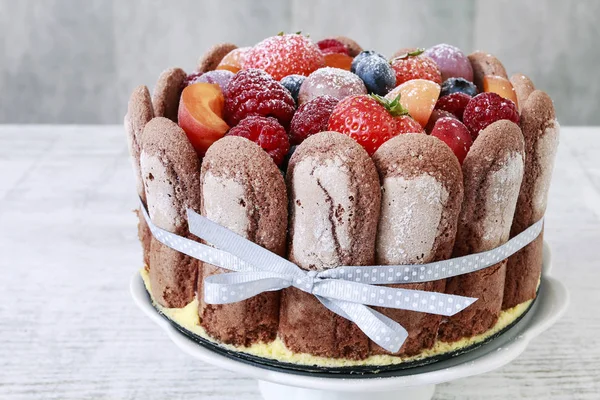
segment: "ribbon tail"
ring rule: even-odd
[[[283,276],[268,272],[234,272],[232,273],[227,273],[212,275],[205,278],[203,284],[204,301],[208,304],[227,304],[242,301],[264,292],[281,290],[290,286],[291,282]]]
[[[339,315],[353,322],[374,342],[386,350],[392,353],[397,353],[409,335],[406,329],[396,322],[384,315],[362,304],[353,303],[339,300],[331,300],[320,296],[316,296],[324,306]]]

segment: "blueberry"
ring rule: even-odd
[[[362,79],[369,93],[373,93],[381,96],[385,95],[395,87],[396,81],[395,73],[389,63],[385,58],[381,58],[377,56],[369,56],[371,57],[366,57],[358,63],[356,70],[356,74]]]
[[[368,51],[361,51],[353,60],[351,66],[351,72],[355,73],[359,62],[366,57],[376,56],[381,58],[385,60],[385,57],[379,53],[376,52],[371,50],[366,50]]]
[[[280,83],[289,91],[297,104],[298,101],[298,95],[300,88],[306,77],[299,75],[289,75],[281,79]]]
[[[459,92],[464,93],[472,97],[476,96],[478,93],[477,87],[472,83],[463,78],[457,77],[452,77],[443,82],[441,88],[440,97],[442,97],[454,93]]]

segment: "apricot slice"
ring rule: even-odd
[[[242,69],[246,53],[247,53],[250,47],[244,47],[235,49],[230,52],[224,57],[216,68],[217,70],[221,69],[228,70],[234,73],[236,73]]]
[[[490,75],[486,75],[483,79],[483,88],[484,92],[492,92],[497,94],[506,99],[513,101],[518,108],[518,104],[517,95],[510,81],[502,76]]]
[[[332,53],[324,55],[324,57],[326,66],[336,68],[342,69],[350,71],[353,58],[345,54],[337,53]]]
[[[192,145],[200,157],[203,157],[209,147],[217,140],[224,136],[229,129],[229,127],[223,119],[224,109],[224,97],[218,84],[202,83],[197,83],[188,86],[183,90],[180,101],[178,112],[178,122],[180,126],[185,132]]]
[[[391,101],[400,94],[400,102],[403,107],[407,109],[411,117],[417,121],[422,127],[426,126],[437,101],[441,90],[440,85],[428,80],[420,79],[415,79],[406,82],[398,86],[386,95],[385,98]]]

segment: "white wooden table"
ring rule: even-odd
[[[141,252],[136,236],[136,219],[131,211],[137,203],[122,127],[118,126],[0,126],[0,399],[259,399],[255,381],[205,365],[181,353],[154,324],[134,306],[128,292],[129,278],[141,265]],[[572,293],[572,304],[565,317],[526,351],[517,361],[495,372],[438,386],[436,399],[600,399],[600,140],[600,128],[563,128],[546,223],[546,238],[554,252],[554,275],[564,280]]]

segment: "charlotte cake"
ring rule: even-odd
[[[133,90],[124,122],[139,196],[155,226],[191,239],[185,213],[189,208],[276,254],[283,256],[305,271],[323,271],[343,265],[355,266],[421,264],[494,249],[538,221],[545,212],[559,128],[550,98],[521,73],[509,78],[502,63],[490,53],[476,52],[467,56],[457,47],[441,44],[427,50],[405,47],[388,60],[375,51],[364,51],[356,42],[343,36],[315,42],[300,34],[280,34],[247,48],[225,43],[212,47],[200,60],[198,70],[188,74],[178,68],[167,69],[160,77],[151,98],[144,85]],[[246,353],[276,362],[333,367],[384,366],[426,360],[474,346],[506,328],[524,314],[535,298],[541,272],[541,236],[509,259],[479,271],[421,283],[395,284],[391,287],[473,296],[480,300],[451,317],[384,307],[373,307],[405,328],[409,336],[398,352],[390,353],[369,339],[357,325],[324,307],[313,295],[292,287],[263,293],[240,302],[218,305],[205,303],[203,295],[204,278],[227,271],[184,255],[154,240],[142,217],[139,226],[145,266],[141,273],[155,306],[179,327],[230,351]]]

